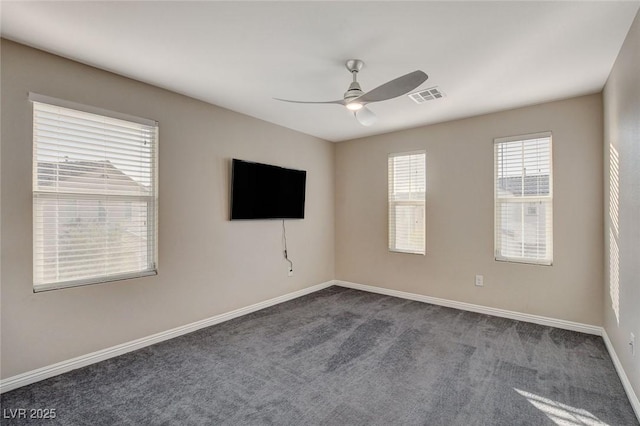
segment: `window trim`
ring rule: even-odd
[[[46,104],[79,111],[92,114],[100,115],[116,119],[133,122],[144,125],[158,127],[159,123],[158,121],[118,112],[110,110],[65,100],[32,92],[28,92],[28,100],[33,103],[34,102]]]
[[[426,193],[426,175],[427,171],[426,162],[426,150],[414,150],[412,151],[389,153],[387,157],[387,184],[388,188],[387,201],[387,218],[388,246],[388,251],[392,253],[400,253],[425,256],[427,252],[426,247]],[[389,169],[389,161],[391,158],[405,156],[409,156],[411,155],[424,155],[425,187],[424,195],[422,201],[415,201],[407,200],[395,201],[391,200],[391,192],[390,190],[393,185],[392,181],[388,179],[392,174]],[[391,230],[391,217],[390,213],[392,205],[419,205],[423,206],[424,215],[423,220],[423,240],[424,244],[421,251],[393,248],[391,246],[391,239],[392,235]]]
[[[30,91],[27,98],[32,104],[32,115],[31,119],[34,131],[32,135],[32,233],[32,240],[33,248],[32,261],[33,267],[32,288],[34,293],[131,279],[158,275],[158,205],[159,125],[158,121],[117,112],[35,93]],[[153,191],[153,195],[148,196],[134,195],[107,195],[110,200],[118,200],[137,201],[146,203],[147,211],[152,210],[154,214],[146,216],[151,223],[146,228],[147,238],[153,235],[152,244],[147,244],[147,254],[151,260],[147,269],[132,272],[128,272],[40,284],[35,284],[36,270],[36,263],[35,252],[37,248],[35,239],[37,222],[37,212],[35,205],[35,199],[66,199],[70,200],[93,199],[96,194],[71,193],[63,192],[38,190],[35,186],[37,177],[34,171],[37,167],[36,151],[34,103],[48,105],[135,123],[155,128],[154,147],[150,171]]]
[[[553,136],[551,131],[545,131],[534,133],[496,138],[495,137],[493,145],[494,155],[494,177],[493,181],[494,195],[494,257],[495,261],[513,263],[528,264],[542,266],[552,266],[554,257],[553,244],[553,177],[554,173],[553,168]],[[501,226],[498,216],[498,208],[500,201],[505,199],[505,197],[499,197],[497,190],[498,169],[497,166],[496,147],[498,144],[510,142],[524,141],[540,138],[549,138],[549,194],[545,196],[540,196],[523,198],[516,200],[510,200],[515,203],[549,202],[551,218],[549,222],[551,226],[545,230],[545,240],[547,244],[549,256],[545,259],[534,259],[523,257],[514,257],[499,255],[500,247],[498,232]]]

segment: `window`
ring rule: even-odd
[[[389,251],[419,254],[425,254],[425,208],[426,186],[426,155],[424,151],[406,153],[390,154],[388,160]]]
[[[552,143],[551,132],[537,134],[496,139],[494,145],[495,174],[495,260],[551,265],[553,258],[552,235]]]
[[[157,122],[113,113],[35,94],[29,94],[33,105],[33,237],[34,291],[40,291],[156,274],[157,242]]]

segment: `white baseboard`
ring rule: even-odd
[[[640,421],[640,401],[633,389],[624,369],[623,368],[611,341],[608,336],[604,328],[602,336],[606,347],[608,351],[625,390],[625,391],[639,421]]]
[[[602,327],[569,321],[534,315],[473,304],[428,296],[383,288],[344,281],[334,280],[335,285],[375,293],[438,305],[457,309],[501,317],[569,330],[601,336],[603,331]]]
[[[261,302],[202,320],[118,345],[54,364],[13,376],[0,381],[0,393],[2,393],[76,369],[108,359],[176,337],[196,331],[203,328],[224,322],[259,310],[309,294],[334,285],[336,281],[332,280]]]

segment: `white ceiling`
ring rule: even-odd
[[[640,4],[636,1],[574,2],[367,2],[109,2],[1,2],[1,32],[3,37],[328,140],[340,141],[585,94],[601,91]],[[405,96],[368,106],[380,118],[374,126],[362,127],[344,107],[337,105],[303,105],[278,102],[273,97],[304,100],[340,100],[351,79],[343,64],[349,58],[363,59],[366,65],[358,77],[365,92],[396,77],[421,68],[430,77],[420,88],[438,86],[447,96],[443,99],[418,105]]]

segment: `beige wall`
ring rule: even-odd
[[[341,143],[336,148],[336,279],[453,300],[595,325],[602,325],[603,250],[602,173],[602,101],[600,93],[588,96],[534,106]],[[493,261],[493,138],[534,132],[553,131],[554,191],[554,263],[551,267],[527,265]],[[389,153],[417,150],[425,148],[427,155],[427,256],[388,252],[387,245],[387,157]],[[474,274],[484,274],[484,287],[474,287]],[[420,107],[437,108],[435,104]]]
[[[604,89],[604,129],[605,247],[604,326],[636,394],[640,397],[640,13],[636,16]],[[635,356],[631,355],[629,343],[630,332],[635,334],[636,344]],[[615,163],[615,156],[619,159],[617,167]]]
[[[2,44],[1,165],[2,200],[1,325],[1,373],[4,378],[262,301],[332,279],[334,274],[334,144],[324,141],[135,81],[3,40]],[[31,105],[26,98],[29,91],[160,121],[159,194],[159,276],[34,294],[32,290],[32,245],[31,166],[32,138]],[[281,221],[228,221],[229,179],[228,160],[234,157],[307,170],[306,219],[287,222],[289,253],[294,262],[295,276],[287,278],[287,262],[282,258]]]

